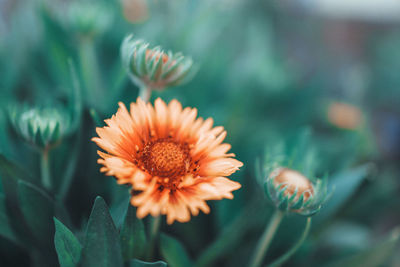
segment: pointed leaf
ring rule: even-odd
[[[16,242],[17,239],[11,227],[10,222],[8,215],[6,203],[4,194],[0,194],[0,236],[2,236],[12,241]]]
[[[76,267],[80,259],[82,247],[78,240],[70,230],[63,224],[54,217],[54,222],[56,231],[54,238],[55,247],[57,252],[59,263],[61,267]]]
[[[27,172],[24,171],[21,167],[10,161],[1,154],[0,155],[0,176],[2,179],[3,187],[5,187],[5,185],[4,185],[6,182],[11,180],[16,181],[19,179],[25,180],[29,181],[32,180]]]
[[[101,197],[97,197],[94,204],[87,226],[85,243],[82,254],[81,266],[90,267],[122,267],[123,263],[120,244],[117,230],[112,219],[105,201]]]
[[[376,246],[369,249],[363,251],[357,254],[341,260],[339,260],[328,266],[333,267],[340,267],[344,266],[361,267],[389,266],[385,264],[389,258],[394,255],[396,247],[400,242],[400,228],[398,227],[390,233],[390,234],[386,239]]]
[[[134,259],[130,262],[129,267],[167,267],[167,265],[166,263],[162,261],[152,262],[153,263],[147,262],[142,261],[140,260]]]
[[[102,127],[102,123],[103,124],[101,119],[100,118],[99,114],[97,112],[94,108],[91,108],[89,112],[90,112],[90,115],[92,119],[95,124],[96,127]]]
[[[35,186],[27,182],[20,180],[18,183],[18,197],[20,206],[24,219],[36,240],[41,244],[47,245],[52,243],[54,231],[53,219],[54,211],[54,204],[50,197],[43,191]]]
[[[315,219],[316,222],[319,222],[323,220],[328,218],[341,208],[345,203],[353,194],[356,191],[370,171],[370,164],[366,164],[356,168],[337,174],[331,177],[329,181],[329,187],[328,191],[333,193],[330,198],[326,203],[321,211]]]
[[[18,202],[18,192],[17,194],[18,181],[22,179],[26,180],[30,179],[27,173],[18,166],[12,162],[8,160],[2,155],[0,153],[0,176],[7,206],[9,215],[8,219],[10,220],[10,226],[14,229],[14,233],[17,235],[21,245],[27,245],[29,238],[29,231],[27,230],[28,226],[25,224],[24,220],[20,220],[23,216],[19,207]]]
[[[120,232],[121,247],[124,260],[128,260],[132,258],[138,258],[143,254],[146,247],[146,237],[144,227],[142,220],[141,220],[136,217],[136,209],[132,205],[128,204],[129,206],[126,214],[124,223]]]
[[[192,266],[192,262],[187,252],[184,247],[179,241],[172,237],[165,234],[161,234],[160,237],[160,248],[161,254],[168,264],[168,266],[173,267],[183,267]]]
[[[125,217],[127,213],[128,208],[130,204],[130,198],[131,196],[129,192],[123,187],[119,185],[116,185],[111,188],[112,194],[112,201],[110,207],[110,213],[115,224],[118,230],[119,229],[120,230],[125,220]]]

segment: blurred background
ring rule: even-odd
[[[207,266],[246,266],[252,251],[273,210],[255,176],[255,164],[267,148],[281,142],[291,142],[295,136],[306,128],[311,131],[310,146],[316,151],[315,164],[317,177],[328,173],[332,196],[314,220],[310,236],[298,252],[292,257],[286,266],[338,266],[392,266],[400,266],[400,248],[397,235],[392,231],[400,222],[400,2],[396,0],[285,0],[275,1],[253,0],[150,0],[76,1],[0,0],[0,129],[0,153],[36,176],[40,173],[37,152],[17,135],[10,125],[7,108],[22,103],[33,106],[62,105],[76,100],[81,104],[80,125],[51,152],[52,175],[61,183],[65,173],[69,169],[71,183],[63,199],[71,219],[69,227],[79,236],[84,229],[95,197],[101,195],[113,211],[114,205],[129,189],[116,185],[114,180],[99,173],[95,144],[89,140],[95,135],[96,118],[106,119],[116,112],[118,100],[128,103],[137,99],[138,89],[129,80],[120,60],[120,46],[124,37],[130,33],[155,45],[192,57],[198,70],[192,81],[184,85],[153,94],[152,99],[160,97],[167,101],[176,98],[185,106],[197,107],[201,117],[213,117],[217,125],[223,125],[228,131],[227,142],[232,144],[232,150],[246,166],[232,176],[244,186],[235,193],[235,199],[211,203],[212,211],[210,215],[201,214],[185,224],[163,225],[161,229],[180,240],[192,260],[204,258]],[[269,252],[266,263],[284,253],[298,238],[304,226],[304,217],[293,215],[285,219]],[[38,266],[29,251],[0,235],[0,266]],[[75,69],[80,87],[80,97],[71,100],[73,81],[71,66]],[[218,247],[219,256],[212,256],[213,245]]]

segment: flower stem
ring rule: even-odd
[[[305,240],[308,235],[309,231],[311,227],[311,221],[312,221],[311,217],[308,217],[307,220],[305,228],[300,238],[293,247],[289,250],[283,255],[277,259],[272,263],[268,266],[272,267],[276,267],[280,266],[292,256],[301,246]]]
[[[144,86],[139,89],[139,96],[143,101],[147,103],[148,102],[149,102],[151,96],[152,90],[150,87]]]
[[[265,255],[277,230],[283,218],[284,214],[282,211],[278,210],[277,209],[270,221],[260,239],[254,254],[249,265],[251,267],[258,267],[260,266]]]
[[[155,245],[158,235],[161,223],[161,216],[156,216],[158,217],[153,217],[153,219],[151,223],[151,227],[149,243],[147,251],[147,257],[146,255],[147,260],[151,260],[152,258],[154,253]]]
[[[103,99],[103,85],[101,79],[101,75],[100,71],[97,57],[93,40],[89,39],[81,39],[79,45],[79,57],[81,70],[85,88],[86,90],[87,98],[94,103],[95,99],[97,101]]]
[[[42,184],[46,189],[51,190],[52,185],[50,173],[49,160],[48,153],[49,155],[49,150],[50,149],[46,148],[41,151],[41,180]]]

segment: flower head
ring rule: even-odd
[[[157,90],[161,90],[167,87],[179,85],[188,80],[190,72],[192,69],[193,63],[192,59],[185,57],[180,53],[165,52],[159,47],[150,48],[148,43],[142,40],[133,38],[133,35],[129,35],[124,39],[121,50],[122,59],[133,81],[140,87],[146,87]]]
[[[123,14],[126,20],[132,23],[137,23],[145,21],[149,17],[148,2],[149,1],[143,0],[122,0]]]
[[[70,3],[66,12],[67,18],[66,18],[68,26],[72,30],[82,37],[86,37],[90,38],[94,36],[99,35],[106,31],[110,26],[113,19],[113,15],[109,8],[105,4],[100,1],[82,1],[78,0]]]
[[[319,158],[316,154],[316,150],[311,143],[311,132],[308,128],[304,128],[289,140],[284,142],[276,142],[267,148],[263,164],[259,161],[257,172],[258,180],[263,187],[265,192],[276,207],[282,211],[299,213],[300,215],[310,216],[318,212],[328,196],[327,191],[327,176],[321,179],[317,178],[315,175],[319,166]]]
[[[131,204],[137,207],[137,217],[142,218],[149,214],[156,216],[163,214],[167,215],[167,221],[170,225],[173,221],[186,222],[190,220],[190,215],[197,215],[200,210],[208,214],[210,210],[205,200],[219,200],[224,198],[233,199],[232,191],[239,189],[242,185],[227,178],[244,164],[233,158],[235,154],[227,153],[231,146],[223,142],[227,132],[221,127],[212,127],[213,119],[196,118],[198,111],[194,108],[182,108],[181,104],[176,100],[171,101],[168,105],[160,99],[156,99],[154,107],[138,98],[137,103],[131,103],[130,111],[120,102],[118,111],[112,118],[105,121],[108,126],[97,128],[98,137],[92,138],[106,153],[99,151],[100,158],[98,162],[104,166],[100,170],[111,176],[116,176],[118,184],[131,184],[132,190]]]
[[[328,111],[327,116],[330,123],[339,128],[353,130],[357,128],[361,125],[362,121],[362,113],[359,108],[346,103],[334,102],[328,107]]]
[[[72,118],[68,112],[62,109],[54,107],[40,108],[33,108],[25,106],[11,108],[9,113],[11,122],[17,133],[27,141],[39,148],[45,148],[56,145],[64,136],[69,134],[72,130],[73,123]]]
[[[266,182],[266,190],[269,196],[276,206],[283,211],[290,211],[309,216],[318,212],[322,204],[325,200],[327,187],[326,183],[327,179],[317,180],[314,183],[308,178],[299,172],[288,168],[277,168],[271,173]]]

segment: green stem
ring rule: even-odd
[[[151,226],[150,236],[149,243],[147,251],[147,257],[146,255],[147,260],[151,260],[154,254],[154,252],[155,246],[159,231],[161,223],[161,216],[153,217],[153,218]]]
[[[153,90],[149,87],[144,86],[139,89],[139,96],[143,101],[147,103],[148,102],[149,102],[151,95],[152,91]]]
[[[61,201],[64,201],[69,191],[72,181],[74,177],[74,173],[76,170],[77,163],[79,158],[79,154],[81,146],[81,135],[82,131],[80,127],[78,131],[77,136],[74,140],[73,146],[70,153],[71,153],[72,157],[71,158],[66,165],[66,167],[64,171],[64,175],[60,186],[59,189],[58,196]]]
[[[80,65],[84,83],[86,91],[86,96],[92,104],[101,101],[103,94],[101,78],[101,75],[98,62],[96,53],[94,43],[92,39],[80,39],[79,52]]]
[[[270,221],[260,239],[254,254],[249,265],[251,267],[259,267],[261,264],[275,234],[283,218],[284,214],[282,211],[278,210],[277,209]]]
[[[312,221],[311,217],[308,217],[307,220],[305,228],[300,238],[293,247],[289,250],[283,255],[277,259],[272,263],[269,265],[267,266],[272,267],[276,267],[280,266],[292,256],[301,246],[305,240],[308,235],[309,231],[311,227],[311,221]]]
[[[231,250],[234,245],[240,242],[249,227],[252,228],[249,224],[248,218],[256,216],[259,210],[259,207],[255,201],[251,201],[243,210],[230,224],[226,226],[218,237],[204,250],[196,261],[195,267],[203,267],[212,266],[214,261],[219,258],[220,258],[230,250]]]
[[[51,190],[52,185],[50,173],[49,160],[48,153],[49,155],[49,150],[48,148],[44,148],[41,152],[41,180],[42,184],[46,189]]]

